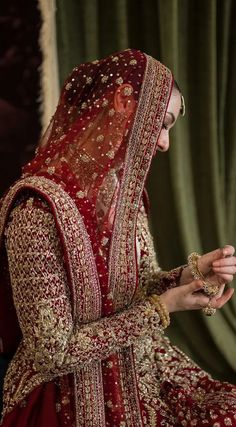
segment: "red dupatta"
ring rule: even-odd
[[[35,157],[24,169],[26,175],[43,175],[62,183],[80,210],[84,210],[85,227],[92,238],[94,253],[97,259],[97,266],[102,265],[100,275],[104,298],[102,312],[106,315],[131,303],[137,285],[137,273],[135,241],[135,234],[137,215],[147,175],[162,125],[172,86],[172,76],[169,70],[156,60],[137,50],[128,49],[99,61],[83,64],[75,68],[65,83],[56,112],[43,139]],[[122,87],[124,83],[133,86],[126,96],[135,99],[135,110],[130,116],[117,112],[114,107],[114,95],[117,88]]]

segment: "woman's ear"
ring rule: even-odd
[[[133,96],[133,87],[129,84],[121,84],[117,89],[114,95],[114,105],[115,111],[121,113],[125,113],[129,115],[135,110],[135,107],[136,103]]]

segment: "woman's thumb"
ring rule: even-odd
[[[201,290],[203,288],[203,284],[202,281],[198,280],[195,280],[188,285],[189,287],[189,291],[191,292],[195,292]]]

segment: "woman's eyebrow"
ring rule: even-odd
[[[171,122],[174,123],[176,119],[173,113],[171,112],[166,112],[167,115],[168,113],[171,117]]]

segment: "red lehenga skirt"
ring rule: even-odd
[[[142,414],[142,421],[138,425],[130,424],[128,412],[126,415],[127,419],[117,424],[115,419],[112,423],[110,413],[109,420],[103,425],[108,427],[128,426],[137,427],[145,426],[152,427],[163,426],[167,427],[182,426],[211,426],[215,427],[226,426],[236,426],[236,386],[214,380],[197,366],[177,348],[171,345],[168,339],[160,336],[143,338],[132,348],[133,358],[136,369],[136,375],[140,405],[136,410]],[[5,416],[2,427],[61,427],[65,426],[76,427],[82,426],[76,422],[77,412],[83,411],[83,401],[75,406],[74,393],[74,381],[73,374],[69,374],[39,386],[24,400]],[[93,419],[90,424],[82,424],[87,427],[100,425]],[[103,366],[108,362],[104,361]]]

